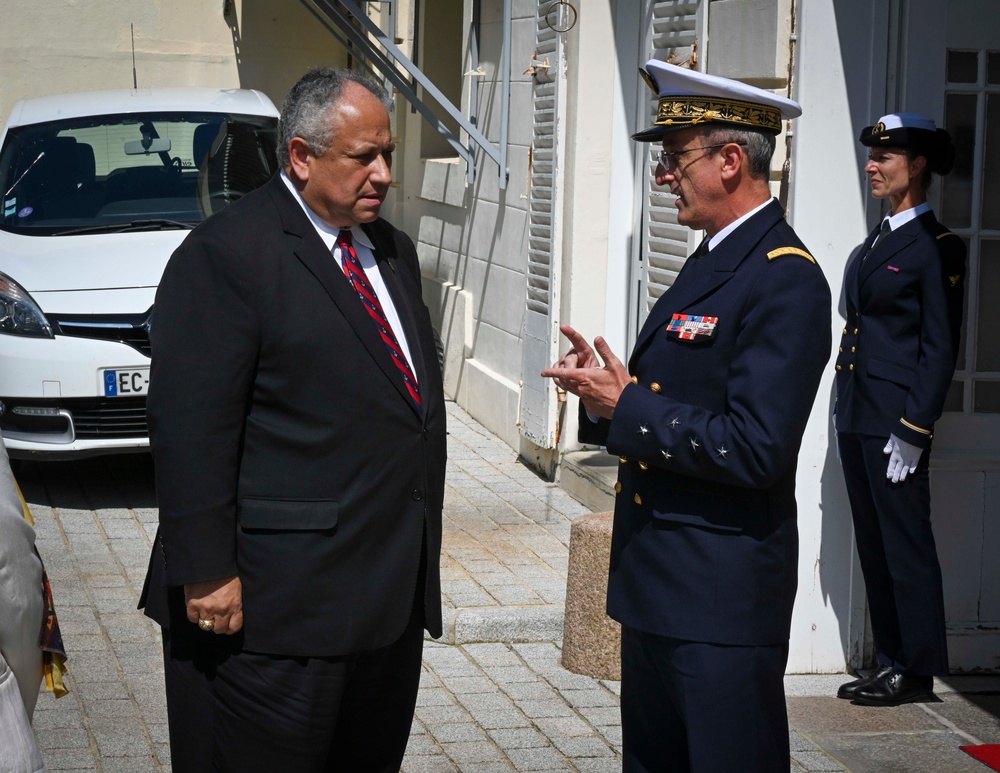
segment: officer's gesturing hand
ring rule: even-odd
[[[559,328],[571,343],[571,349],[551,367],[541,372],[542,377],[552,378],[557,387],[564,389],[579,397],[588,413],[596,417],[611,418],[621,393],[631,381],[624,365],[613,353],[605,340],[599,336],[595,338],[593,347],[574,329],[568,325],[563,325]],[[599,364],[602,359],[605,365]]]

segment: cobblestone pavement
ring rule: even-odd
[[[403,769],[405,773],[491,773],[503,771],[577,771],[585,773],[620,770],[621,735],[617,681],[600,681],[569,672],[559,664],[570,523],[587,509],[516,461],[514,453],[457,407],[449,403],[449,465],[442,572],[447,631],[441,642],[427,642],[417,709]],[[33,719],[49,772],[138,773],[170,770],[158,628],[136,610],[157,519],[149,456],[137,455],[21,465],[17,476],[36,521],[39,548],[49,573],[70,660],[70,695],[58,700],[43,692]],[[845,703],[829,697],[842,677],[789,677],[792,771],[974,771],[979,764],[957,750],[942,767],[894,767],[883,758],[870,768],[865,766],[866,738],[875,737],[881,750],[900,748],[917,738],[928,763],[971,739],[1000,740],[988,686],[979,690],[980,702],[954,691],[940,704],[849,712]],[[848,767],[835,759],[861,760]]]

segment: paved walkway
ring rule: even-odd
[[[427,642],[418,706],[403,770],[407,773],[542,771],[620,771],[621,733],[617,683],[569,673],[559,663],[570,523],[587,510],[556,485],[543,481],[516,460],[513,452],[453,404],[449,404],[449,465],[442,572],[448,629],[443,642]],[[142,455],[23,465],[17,475],[36,520],[38,543],[51,579],[70,660],[70,694],[58,701],[43,693],[35,714],[35,726],[49,772],[139,773],[170,770],[158,629],[135,609],[157,518],[149,457]],[[843,677],[788,677],[793,771],[985,773],[987,769],[957,749],[961,743],[1000,742],[1000,678],[970,677],[939,683],[941,702],[888,709],[864,709],[830,697]]]

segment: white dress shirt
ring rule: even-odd
[[[414,374],[415,382],[417,377],[404,329],[390,293],[384,282],[374,257],[374,245],[359,225],[349,229],[356,252],[368,280],[377,296],[393,332]],[[336,241],[341,229],[332,227],[320,218],[307,204],[283,170],[280,174],[282,180],[300,205],[312,223],[321,239],[338,263],[339,268],[343,271],[343,257]],[[344,280],[350,282],[345,273]]]

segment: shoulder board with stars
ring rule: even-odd
[[[806,259],[815,264],[815,260],[811,254],[799,248],[791,246],[787,246],[770,251],[767,255],[768,260],[772,261],[777,258],[786,255],[797,255]]]

